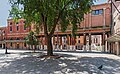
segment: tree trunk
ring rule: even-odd
[[[52,56],[53,55],[53,51],[52,42],[51,43],[52,36],[46,36],[47,48],[47,54],[48,56]]]

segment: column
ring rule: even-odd
[[[52,41],[53,39],[53,49],[55,49],[55,37],[54,35]]]
[[[24,49],[24,42],[21,42],[22,46],[22,49]]]
[[[55,36],[53,36],[53,45],[55,45]]]
[[[109,51],[111,54],[112,52],[112,43],[109,43],[109,48],[110,46]]]
[[[115,49],[116,49],[115,44],[115,42],[113,42],[113,53],[116,54]]]
[[[2,42],[2,48],[4,48],[4,44]]]
[[[106,51],[109,52],[110,52],[111,48],[110,46],[110,42],[107,42],[106,40]],[[107,38],[111,37],[110,36],[110,34],[107,34]]]
[[[110,43],[110,48],[111,48],[110,52],[113,53],[113,43]]]
[[[66,47],[68,50],[69,46],[69,35],[67,35],[67,45]]]
[[[76,37],[73,37],[74,49],[77,49],[75,48],[76,46]]]
[[[110,53],[112,53],[113,47],[112,48],[112,43],[109,43],[110,51]]]
[[[59,37],[57,33],[57,50],[59,47]]]
[[[106,40],[106,47],[105,45],[106,49],[105,47],[107,53],[109,49],[109,44]],[[106,39],[110,37],[109,36],[108,33]]]
[[[119,42],[116,42],[117,47],[115,48],[117,49],[116,54],[119,55]]]
[[[44,43],[44,37],[40,38],[42,39],[42,45],[41,49],[44,50],[45,41]]]
[[[86,34],[84,32],[84,38],[83,36],[84,44],[83,49],[86,50]]]
[[[74,50],[75,43],[75,39],[72,35],[71,40],[71,49]]]
[[[72,44],[71,40],[72,42],[72,38],[70,34],[69,36],[69,45],[73,45]]]
[[[89,33],[89,49],[91,52],[91,33]]]
[[[102,51],[106,52],[105,51],[105,33],[103,33],[102,36]]]
[[[60,49],[62,49],[62,36],[60,36]]]
[[[120,42],[118,42],[119,46],[119,56],[120,54]]]

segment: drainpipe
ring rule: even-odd
[[[103,8],[103,20],[104,24],[103,29],[104,29],[103,36],[103,49],[101,49],[105,52],[106,51],[106,47],[105,38],[105,34],[106,22],[105,18],[107,17],[105,15],[106,11],[105,13],[106,8]]]
[[[111,7],[111,20],[110,31],[111,36],[113,32],[113,12],[112,8],[113,10],[112,6],[113,8],[112,4],[112,0],[111,1],[110,5]]]

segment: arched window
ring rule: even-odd
[[[18,38],[16,38],[16,40],[21,40]]]
[[[11,48],[12,46],[12,41],[10,44]]]
[[[26,47],[26,43],[24,43],[24,47]]]
[[[10,40],[13,40],[11,37]]]
[[[10,25],[12,25],[12,22],[10,22]]]

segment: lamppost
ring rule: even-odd
[[[5,54],[9,54],[7,51],[7,32],[6,34],[7,30],[7,26],[6,25],[5,32]]]

